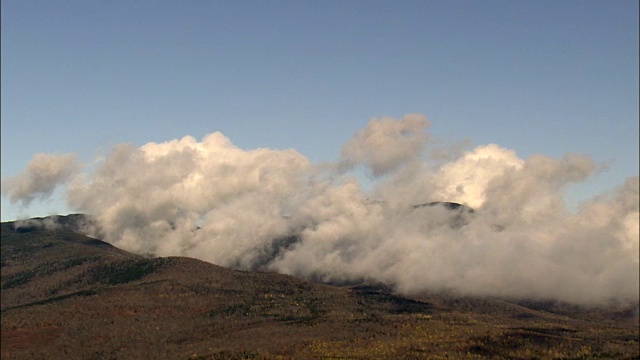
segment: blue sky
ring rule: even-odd
[[[558,158],[568,152],[582,153],[609,164],[609,170],[573,189],[569,196],[572,202],[595,195],[622,183],[627,176],[638,176],[638,1],[266,1],[60,1],[2,0],[1,118],[1,177],[18,175],[36,153],[76,153],[87,163],[116,144],[158,142],[191,135],[197,138],[219,130],[241,148],[294,148],[315,162],[337,160],[342,145],[373,117],[422,113],[430,117],[432,136],[451,144],[468,139],[475,145],[494,143],[515,150],[522,159],[538,153]],[[59,199],[39,202],[24,210],[2,198],[2,221],[22,216],[40,216],[67,210]]]

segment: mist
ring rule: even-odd
[[[139,147],[129,144],[117,144],[94,171],[81,168],[73,155],[36,155],[23,173],[2,181],[2,191],[12,202],[28,205],[34,198],[49,196],[56,186],[64,184],[68,203],[74,211],[91,214],[97,225],[84,231],[125,250],[150,256],[187,256],[238,269],[271,271],[334,283],[373,281],[386,283],[402,294],[445,291],[466,295],[494,296],[517,299],[556,300],[585,305],[639,304],[639,177],[631,177],[618,187],[582,203],[577,211],[568,211],[563,192],[603,169],[586,155],[569,154],[557,159],[538,154],[522,160],[515,151],[492,143],[459,152],[458,145],[452,145],[454,157],[432,156],[435,142],[428,132],[430,123],[424,115],[410,114],[400,119],[374,118],[343,146],[339,160],[315,165],[295,149],[241,149],[218,131],[198,140],[190,136],[161,143],[148,143]],[[364,187],[354,173],[363,168],[374,185]],[[465,206],[454,210],[439,203],[454,202]]]
[[[34,199],[43,198],[50,196],[58,185],[64,184],[72,178],[80,168],[80,164],[78,163],[74,154],[36,154],[22,173],[14,177],[3,179],[1,184],[2,192],[12,203],[20,203],[24,206],[28,206]]]

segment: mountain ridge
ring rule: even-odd
[[[15,222],[1,223],[2,357],[10,359],[125,358],[275,359],[280,358],[374,358],[378,359],[460,357],[517,359],[537,356],[544,358],[637,358],[638,336],[637,323],[613,312],[566,308],[553,304],[527,304],[492,298],[461,297],[454,294],[436,293],[413,297],[400,296],[383,284],[365,283],[349,286],[333,286],[275,273],[228,269],[196,259],[181,257],[151,258],[128,253],[99,240],[77,233],[74,229],[82,217],[58,217],[62,226],[33,225],[46,219],[37,219],[22,231],[16,231]]]

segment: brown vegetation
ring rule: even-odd
[[[49,230],[38,228],[15,230],[12,223],[2,223],[2,291],[1,350],[3,359],[422,359],[454,358],[531,359],[640,359],[637,315],[620,310],[584,309],[564,304],[516,302],[490,298],[468,298],[442,294],[429,294],[413,298],[399,297],[384,287],[370,284],[348,287],[329,286],[273,273],[236,271],[188,258],[145,258],[124,252],[98,240],[79,235],[68,228]]]

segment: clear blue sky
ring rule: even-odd
[[[558,158],[567,152],[589,154],[597,161],[610,161],[610,169],[574,191],[573,198],[586,198],[622,183],[626,177],[638,175],[638,62],[638,1],[573,1],[424,1],[87,1],[3,0],[1,4],[2,47],[1,86],[1,177],[19,174],[35,153],[77,153],[85,162],[123,141],[139,145],[192,135],[198,139],[211,132],[221,131],[241,148],[294,148],[314,161],[335,161],[343,144],[373,117],[390,116],[398,118],[408,113],[425,113],[432,122],[431,134],[449,143],[469,139],[476,145],[495,143],[514,150],[523,158],[538,153]],[[36,203],[25,211],[1,198],[3,221],[24,214],[39,216],[66,211],[57,201]]]

